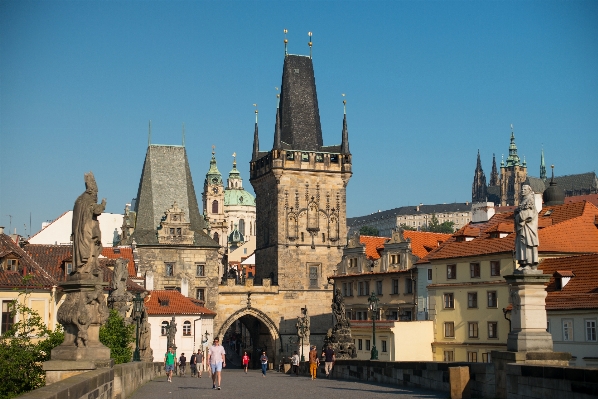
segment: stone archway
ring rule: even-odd
[[[261,321],[269,330],[271,335],[274,340],[280,340],[280,335],[279,330],[275,324],[266,313],[254,308],[243,308],[235,312],[230,316],[227,319],[221,326],[218,330],[216,336],[221,338],[224,334],[231,326],[234,322],[244,316],[252,316]]]

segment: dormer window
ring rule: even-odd
[[[398,264],[399,262],[399,255],[397,254],[391,254],[390,257],[390,264]]]
[[[64,266],[65,272],[65,273],[67,276],[71,274],[73,270],[73,267],[72,262],[65,262]]]
[[[6,259],[5,264],[5,270],[8,271],[15,271],[15,273],[18,269],[18,259]]]
[[[555,277],[555,281],[556,289],[558,290],[562,290],[575,275],[572,271],[556,271],[553,276]]]

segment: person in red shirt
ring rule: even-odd
[[[244,354],[242,358],[242,362],[246,375],[247,373],[249,360],[249,356],[248,356],[247,352],[244,352]]]

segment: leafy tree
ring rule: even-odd
[[[401,229],[411,231],[416,231],[417,229],[415,227],[406,225],[407,224],[400,224],[399,227]]]
[[[430,221],[426,227],[421,230],[425,231],[430,232],[450,234],[454,232],[454,222],[450,221],[446,221],[442,223],[439,222],[435,214],[433,214]]]
[[[127,325],[124,319],[120,316],[116,310],[111,310],[109,317],[106,323],[100,327],[99,337],[101,343],[110,348],[111,354],[111,358],[115,360],[115,364],[126,363],[131,361],[133,352],[131,345],[135,340],[135,325],[131,324]]]
[[[45,373],[42,368],[42,363],[50,359],[50,351],[63,342],[64,336],[61,325],[54,331],[49,330],[40,315],[32,309],[22,304],[24,302],[17,299],[14,304],[12,317],[18,315],[18,321],[0,337],[0,386],[0,399],[9,399],[45,385]]]
[[[360,235],[371,236],[379,236],[379,231],[377,228],[369,226],[364,226],[359,230]]]

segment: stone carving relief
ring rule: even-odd
[[[347,319],[344,301],[341,290],[337,288],[334,293],[332,304],[332,311],[336,320],[335,326],[329,330],[324,340],[323,350],[330,345],[334,349],[337,359],[348,359],[356,357],[356,349],[352,337],[349,320]]]

